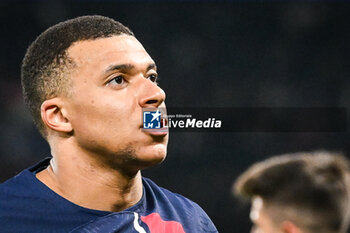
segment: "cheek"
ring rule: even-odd
[[[95,137],[95,138],[115,135],[119,132],[125,132],[127,127],[131,125],[132,120],[136,115],[128,105],[124,103],[117,103],[117,102],[96,99],[90,99],[90,101],[84,101],[86,102],[75,105],[71,122],[75,133],[81,136]]]
[[[109,119],[117,120],[121,120],[130,118],[134,111],[136,107],[136,101],[130,95],[128,98],[127,93],[120,92],[118,93],[113,93],[113,91],[107,91],[103,90],[96,93],[92,93],[79,96],[76,100],[73,100],[73,111],[76,116],[80,116],[77,118],[91,118],[92,120],[104,122]]]
[[[108,104],[104,105],[96,105],[96,101],[95,104],[89,105],[82,105],[76,108],[76,115],[72,123],[74,131],[75,139],[80,146],[92,150],[96,149],[100,150],[104,149],[112,151],[117,151],[121,149],[125,143],[130,142],[130,135],[134,134],[136,127],[131,127],[130,120],[130,115],[123,106],[113,106]]]

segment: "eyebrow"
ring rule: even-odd
[[[105,72],[106,73],[113,71],[119,70],[120,71],[125,72],[129,71],[136,68],[135,67],[135,66],[131,64],[121,64],[117,65],[112,65],[107,68]],[[157,68],[155,64],[156,63],[153,63],[149,64],[146,70],[146,72],[147,72],[152,69],[156,69]]]

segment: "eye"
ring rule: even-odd
[[[124,84],[125,80],[123,76],[120,75],[110,80],[108,83],[109,84],[121,85]]]
[[[148,76],[147,79],[148,79],[152,82],[157,83],[158,76],[156,75],[158,74],[152,74]]]

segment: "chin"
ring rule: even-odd
[[[166,158],[167,150],[167,146],[163,144],[157,144],[155,145],[149,146],[145,148],[140,149],[136,155],[137,160],[142,164],[142,168],[140,169],[150,167],[161,163]]]

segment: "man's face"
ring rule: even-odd
[[[95,158],[106,162],[111,166],[120,166],[124,169],[138,169],[159,163],[165,158],[168,139],[167,133],[154,133],[142,131],[142,108],[149,108],[164,107],[165,92],[155,83],[157,74],[154,62],[142,46],[133,36],[121,35],[108,38],[76,42],[68,50],[68,55],[76,64],[71,76],[73,81],[71,98],[67,98],[67,116],[73,127],[74,133],[74,144]]]
[[[252,228],[251,233],[281,233],[281,230],[274,223],[271,218],[266,211],[266,207],[264,207],[263,199],[259,197],[256,197],[252,199],[252,205],[250,214],[250,218],[253,224]]]

